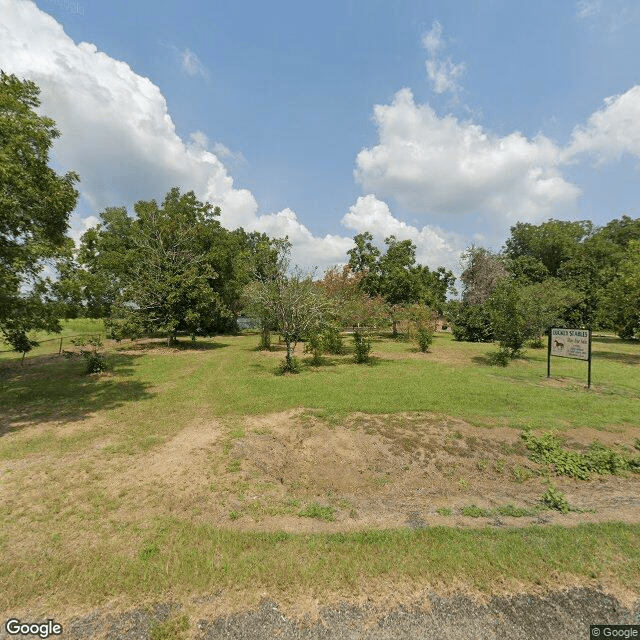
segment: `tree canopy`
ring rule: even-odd
[[[42,276],[43,261],[54,258],[62,252],[65,246],[69,215],[76,205],[79,194],[74,185],[80,179],[74,171],[59,176],[49,165],[49,153],[53,142],[60,134],[53,120],[35,112],[40,104],[38,87],[34,83],[0,71],[0,331],[15,348],[25,347],[26,332],[35,329],[59,330],[55,312],[49,303],[49,288]]]

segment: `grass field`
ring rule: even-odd
[[[551,379],[546,378],[546,350],[528,350],[526,357],[505,368],[488,366],[489,345],[458,343],[440,332],[428,354],[420,354],[412,343],[375,339],[372,365],[356,366],[349,355],[326,358],[323,367],[304,366],[301,375],[274,375],[283,351],[256,352],[257,336],[222,337],[166,348],[163,343],[144,341],[107,344],[110,371],[98,376],[84,376],[81,362],[58,357],[56,342],[44,343],[20,364],[20,354],[0,353],[0,609],[50,613],[110,601],[139,602],[170,594],[178,600],[223,590],[243,602],[269,594],[273,599],[358,594],[400,584],[469,589],[488,593],[581,582],[640,592],[640,510],[637,474],[581,481],[548,477],[549,471],[530,461],[518,435],[522,429],[557,432],[578,449],[595,438],[629,456],[640,433],[640,346],[605,337],[594,338],[593,388],[586,390],[586,363],[554,358]],[[583,510],[565,515],[536,516],[532,510],[550,478]],[[487,512],[513,514],[498,526],[468,515],[477,501]],[[65,326],[66,336],[101,331],[99,322],[72,321]],[[603,498],[634,506],[624,517],[608,516]],[[516,508],[499,509],[514,501],[528,517],[517,517]],[[404,526],[404,519],[415,520],[421,526]]]

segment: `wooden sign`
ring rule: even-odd
[[[588,386],[590,389],[591,379],[591,330],[585,329],[550,328],[549,332],[548,345],[547,377],[551,376],[551,356],[570,358],[584,360],[588,361]]]

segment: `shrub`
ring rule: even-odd
[[[339,330],[335,329],[328,329],[322,334],[322,338],[325,352],[336,355],[340,355],[344,353],[344,346],[342,337]]]
[[[361,331],[355,331],[353,335],[355,354],[354,358],[356,363],[363,364],[370,362],[370,352],[372,347],[370,338],[369,338]]]
[[[428,351],[429,348],[433,342],[433,333],[430,329],[426,328],[419,328],[417,334],[417,339],[420,351],[424,353]]]
[[[452,318],[451,327],[452,334],[455,340],[459,341],[476,342],[491,342],[494,337],[488,312],[483,304],[463,305]]]
[[[288,373],[297,374],[302,370],[302,366],[298,358],[291,356],[287,356],[281,363],[277,369],[277,373],[282,375]]]
[[[93,337],[88,340],[78,339],[72,340],[73,344],[80,348],[79,352],[64,351],[63,354],[65,358],[81,357],[86,361],[86,374],[101,373],[107,369],[106,356],[98,350],[104,347],[99,337]]]
[[[320,365],[322,362],[322,355],[324,351],[324,345],[323,336],[317,332],[312,332],[307,335],[303,352],[312,354],[311,363],[316,366]]]

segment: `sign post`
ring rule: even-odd
[[[591,385],[591,329],[586,329],[550,328],[549,332],[548,343],[547,378],[551,376],[551,356],[570,358],[584,360],[588,361],[588,389]]]

